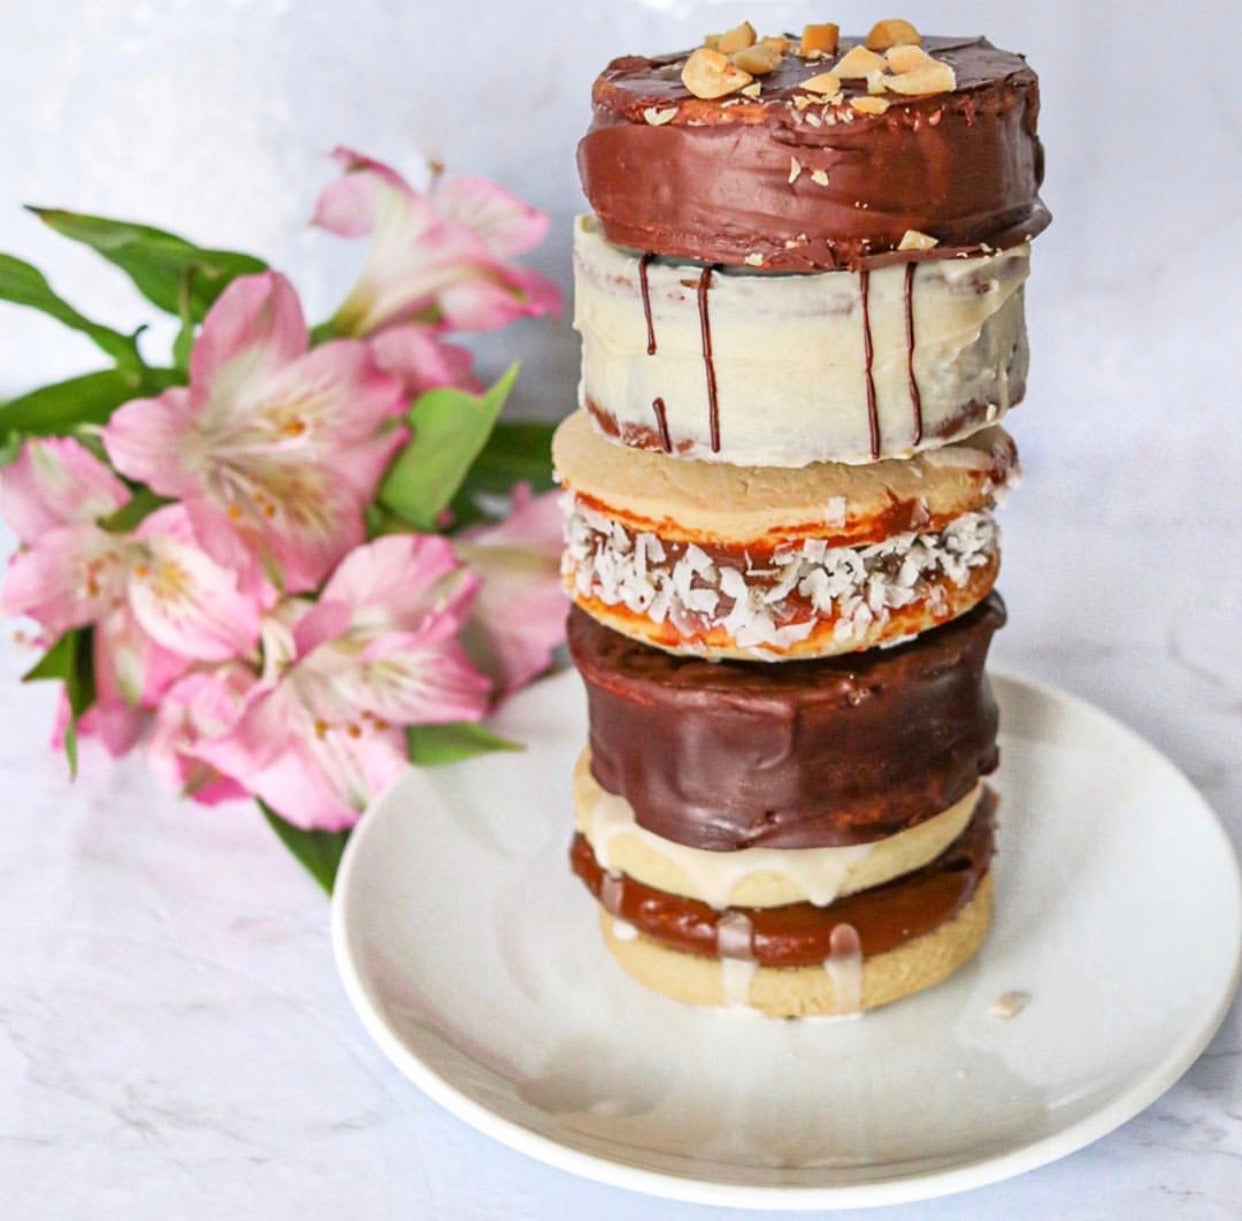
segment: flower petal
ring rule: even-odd
[[[462,278],[442,289],[437,298],[446,325],[454,329],[487,330],[503,327],[521,318],[560,314],[562,306],[561,292],[554,282],[538,273],[526,269],[494,264],[483,273],[470,278]]]
[[[496,258],[509,258],[528,252],[542,241],[548,229],[549,217],[515,197],[493,182],[477,177],[460,177],[437,182],[430,192],[432,204],[441,216],[466,226],[481,238]]]
[[[161,495],[179,497],[194,487],[184,460],[188,436],[195,414],[187,388],[173,387],[154,398],[134,400],[119,408],[102,430],[101,436],[109,458],[119,471],[133,479],[144,482]]]
[[[378,191],[389,190],[414,196],[414,191],[402,177],[388,165],[339,145],[332,154],[343,171],[342,177],[328,184],[320,194],[312,221],[317,226],[343,237],[359,237],[370,233],[375,225]]]
[[[208,394],[212,402],[227,410],[254,384],[260,385],[277,370],[306,353],[309,343],[307,327],[297,294],[288,279],[279,273],[271,271],[237,278],[227,287],[209,310],[190,356],[190,391],[196,400]]]
[[[130,499],[129,491],[107,466],[76,440],[68,438],[30,439],[25,443],[16,461],[0,473],[0,509],[20,541],[33,544],[47,531],[69,524],[94,521],[115,511]]]
[[[11,615],[27,615],[41,624],[52,637],[95,621],[116,605],[124,590],[125,546],[121,539],[87,523],[62,527],[48,531],[33,546],[14,555],[0,589],[0,609]]]
[[[401,378],[407,396],[412,399],[433,388],[451,386],[474,389],[478,381],[472,376],[473,356],[469,351],[459,346],[440,341],[434,327],[412,324],[388,327],[369,341],[379,367]]]
[[[136,550],[129,566],[127,597],[136,620],[155,642],[180,655],[207,661],[221,661],[252,652],[257,641],[261,616],[259,603],[238,591],[236,575],[222,568],[191,540],[185,507],[173,504],[145,518],[135,535],[146,544]]]
[[[532,498],[528,487],[519,487],[514,494],[515,509],[500,525],[470,532],[469,540],[457,543],[460,556],[483,581],[462,640],[478,667],[493,679],[500,694],[510,693],[550,666],[553,650],[563,642],[569,603],[561,584],[559,568],[563,520],[557,491]]]

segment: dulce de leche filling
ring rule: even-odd
[[[975,892],[993,857],[995,794],[986,788],[964,833],[940,856],[920,870],[821,907],[806,902],[771,908],[733,908],[720,911],[700,901],[660,891],[624,875],[609,875],[599,864],[588,841],[580,834],[575,836],[570,853],[572,869],[609,913],[634,927],[641,934],[671,948],[704,957],[721,957],[721,920],[728,919],[736,930],[739,912],[749,929],[749,958],[764,967],[795,967],[821,964],[833,956],[833,931],[846,924],[857,932],[863,958],[885,953],[936,929],[963,908]]]
[[[997,709],[983,668],[992,636],[1005,620],[1004,604],[994,593],[965,615],[895,648],[780,664],[675,656],[635,643],[574,609],[568,623],[568,646],[586,685],[590,710],[591,773],[601,787],[628,800],[638,824],[661,837],[692,847],[724,851],[747,847],[801,848],[872,842],[920,823],[961,800],[996,763]]]

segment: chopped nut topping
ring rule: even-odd
[[[744,263],[749,266],[762,266],[764,262],[763,254],[757,252],[753,252],[746,255],[744,259]]]
[[[820,116],[813,111],[808,111],[804,117],[806,123],[813,127],[817,128],[821,126],[822,120]]]
[[[753,26],[748,22],[744,22],[725,33],[717,36],[714,48],[724,54],[729,55],[755,44],[757,36]]]
[[[700,48],[692,53],[681,72],[681,79],[687,90],[696,97],[703,99],[713,99],[723,97],[751,83],[752,78],[750,74],[733,65],[722,52],[706,48]]]
[[[765,45],[774,47],[781,55],[788,53],[790,46],[790,40],[786,37],[782,35],[780,36],[766,36],[760,39],[760,45]]]
[[[952,67],[944,61],[929,60],[926,64],[911,71],[890,76],[887,80],[887,87],[892,92],[907,95],[922,95],[953,91],[956,87],[956,78]]]
[[[900,45],[917,45],[921,43],[921,35],[911,23],[902,19],[891,18],[879,21],[873,26],[866,39],[866,47],[877,51]]]
[[[827,187],[829,184],[829,179],[827,173],[821,169],[817,169],[810,174],[812,182],[820,186]]]
[[[647,124],[654,126],[664,125],[671,121],[677,114],[677,107],[661,109],[653,107],[648,107],[643,112],[643,116]]]
[[[739,92],[749,98],[760,98],[762,87],[761,83],[756,81],[751,84],[746,86]]]
[[[762,44],[756,44],[734,53],[731,58],[734,65],[753,75],[765,75],[775,70],[780,65],[782,54],[774,47]]]
[[[885,73],[876,71],[868,74],[866,78],[868,93],[872,95],[876,95],[884,93],[887,86],[887,82],[892,78]]]
[[[802,172],[803,168],[800,162],[795,158],[791,157],[791,163],[788,181],[791,185],[795,182]]]
[[[849,104],[852,109],[865,114],[878,115],[884,114],[890,108],[890,103],[886,98],[871,96],[862,96],[849,99]],[[844,116],[846,121],[852,121],[853,116],[846,112]]]
[[[803,82],[798,87],[809,92],[825,96],[831,96],[841,91],[841,80],[838,75],[831,73],[821,73]]]
[[[911,44],[902,44],[890,48],[885,53],[885,59],[891,70],[896,73],[903,73],[911,71],[930,61],[931,57],[919,46]]]
[[[899,251],[925,251],[934,248],[938,243],[938,239],[917,230],[907,230],[903,235],[897,247]]]
[[[839,45],[839,25],[832,23],[821,23],[819,24],[808,24],[804,26],[799,49],[799,54],[805,57],[812,53],[835,55]]]
[[[833,67],[832,73],[842,79],[859,79],[867,77],[870,73],[885,70],[886,64],[882,57],[862,46],[856,46],[846,53]]]
[[[794,96],[792,100],[795,107],[800,111],[804,110],[815,101],[819,100],[808,95],[800,94]]]

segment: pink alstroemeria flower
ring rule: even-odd
[[[494,681],[499,696],[509,694],[549,667],[553,649],[564,642],[569,602],[560,579],[563,520],[558,491],[534,497],[526,484],[514,489],[511,514],[497,525],[469,530],[455,543],[458,554],[483,581],[462,641],[475,662]]]
[[[191,355],[189,388],[171,388],[155,399],[137,400],[120,408],[103,430],[104,445],[117,470],[183,502],[203,549],[216,561],[243,573],[252,587],[264,578],[288,592],[313,589],[346,553],[365,538],[363,515],[391,458],[407,434],[392,422],[407,406],[399,379],[380,370],[366,344],[337,340],[310,350],[306,323],[294,288],[281,274],[271,272],[238,279],[225,290],[206,317]]]
[[[536,246],[547,232],[547,217],[480,177],[438,181],[422,195],[389,166],[342,147],[333,153],[345,173],[321,192],[312,223],[345,238],[371,235],[372,243],[362,273],[332,321],[338,333],[365,336],[400,323],[419,321],[458,329],[483,330],[501,327],[521,317],[536,317],[561,311],[561,295],[552,280],[510,261]]]
[[[235,576],[218,566],[197,547],[184,509],[170,505],[151,514],[131,533],[111,533],[96,523],[129,502],[129,491],[83,446],[72,440],[28,441],[17,461],[0,476],[0,503],[24,546],[13,558],[0,590],[0,605],[7,613],[28,615],[41,624],[48,643],[72,628],[92,626],[97,703],[78,726],[82,732],[97,731],[110,751],[121,754],[133,744],[146,721],[140,710],[153,708],[165,689],[196,660],[216,661],[253,652],[258,636],[260,607],[238,591]]]
[[[200,740],[189,749],[199,759],[238,782],[290,821],[307,828],[338,829],[352,825],[370,800],[391,783],[408,763],[403,726],[478,719],[485,711],[490,683],[474,669],[456,637],[476,593],[479,580],[459,566],[447,541],[433,536],[390,535],[356,549],[340,564],[315,604],[276,609],[294,620],[290,637],[285,623],[274,635],[290,639],[290,657],[252,696],[237,723],[224,735]]]

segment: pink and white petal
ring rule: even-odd
[[[97,698],[102,703],[125,703],[134,707],[155,708],[167,690],[185,674],[191,663],[186,658],[159,645],[141,628],[127,607],[123,605],[95,623],[93,639],[94,671]]]
[[[435,639],[432,633],[390,633],[371,641],[349,667],[343,667],[333,678],[340,698],[389,724],[433,724],[479,719],[487,711],[492,683],[476,670],[460,644],[454,639]]]
[[[253,653],[258,639],[261,611],[259,603],[239,592],[236,575],[218,565],[194,543],[182,541],[190,531],[184,506],[171,505],[147,517],[136,532],[145,545],[136,549],[128,571],[127,598],[137,623],[160,645],[182,656],[208,661],[221,661]]]
[[[391,327],[374,336],[370,343],[379,367],[401,378],[407,396],[414,399],[429,389],[451,386],[473,389],[478,385],[473,375],[473,356],[467,349],[439,340],[436,329],[427,325],[406,324]]]
[[[533,550],[467,544],[460,547],[463,557],[484,581],[461,640],[477,666],[494,681],[500,694],[508,694],[548,668],[555,648],[564,642],[569,602],[561,585],[558,559]]]
[[[473,330],[489,330],[503,327],[521,318],[560,314],[561,308],[561,291],[552,281],[538,273],[497,264],[476,276],[461,279],[441,290],[437,298],[445,324],[454,329]]]
[[[62,526],[45,533],[36,544],[14,555],[0,587],[0,610],[9,615],[26,615],[36,620],[52,637],[93,622],[107,613],[124,593],[125,545],[116,537],[90,524]]]
[[[437,182],[430,192],[432,203],[442,217],[461,223],[480,236],[495,257],[506,258],[526,253],[542,241],[548,229],[549,217],[489,180],[467,176]]]
[[[436,535],[400,534],[381,537],[347,555],[324,588],[323,599],[343,603],[352,609],[352,627],[362,631],[415,630],[423,626],[430,614],[451,619],[450,635],[463,622],[479,582],[464,572],[450,542]]]
[[[472,527],[460,536],[470,543],[486,547],[518,547],[559,560],[563,544],[564,519],[562,505],[562,493],[554,490],[535,496],[529,483],[521,483],[514,486],[510,495],[511,509],[508,515],[497,524]]]
[[[188,435],[194,424],[196,412],[191,404],[190,391],[183,387],[173,387],[154,398],[132,400],[118,409],[103,428],[101,436],[110,461],[121,472],[131,478],[145,483],[161,495],[180,496],[192,490],[195,481],[184,463]]]
[[[130,499],[129,491],[107,466],[76,440],[69,438],[47,438],[27,440],[15,462],[0,472],[0,509],[19,540],[33,544],[47,531],[69,524],[94,521],[115,511]]]
[[[260,386],[285,365],[303,355],[308,349],[309,337],[300,301],[290,281],[280,273],[270,271],[236,279],[226,288],[208,312],[191,354],[190,369],[191,395],[197,403],[209,402],[215,414],[227,416],[235,410],[235,403],[246,398],[252,386]]]

